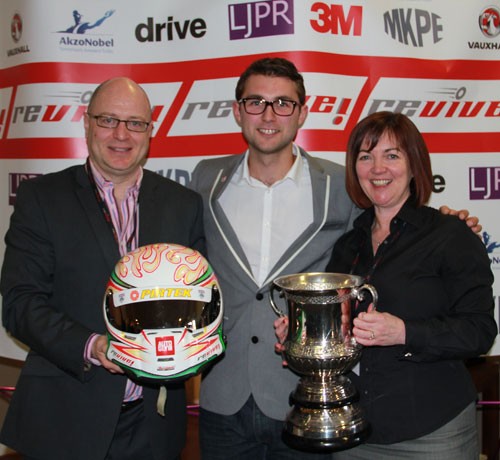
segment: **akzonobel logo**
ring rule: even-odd
[[[110,38],[106,35],[93,32],[90,36],[84,36],[88,31],[100,28],[115,12],[115,10],[109,10],[97,18],[92,18],[88,20],[79,10],[73,10],[72,14],[73,18],[73,22],[65,28],[57,32],[62,35],[59,40],[59,45],[62,50],[73,50],[77,48],[87,51],[92,52],[98,51],[103,52],[110,52],[114,47],[114,39]]]

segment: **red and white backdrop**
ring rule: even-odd
[[[480,218],[496,281],[495,288],[495,314],[498,321],[500,305],[500,2],[496,0],[359,0],[345,1],[279,0],[253,1],[225,0],[176,0],[148,2],[125,0],[43,0],[2,0],[0,47],[0,184],[0,235],[5,233],[20,180],[83,162],[87,154],[83,134],[82,118],[91,93],[99,82],[114,76],[127,75],[143,85],[154,106],[155,131],[147,167],[186,185],[192,171],[199,159],[244,151],[244,141],[230,111],[237,77],[251,61],[264,56],[282,56],[293,60],[305,78],[308,97],[309,116],[296,141],[311,153],[343,163],[347,135],[359,119],[376,110],[391,110],[406,113],[422,131],[431,151],[435,183],[431,205],[447,204],[455,208],[467,208]],[[0,355],[23,359],[25,351],[2,332],[0,336]],[[495,344],[493,354],[500,354],[500,343]]]

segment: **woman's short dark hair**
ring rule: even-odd
[[[237,83],[235,93],[236,99],[237,101],[241,99],[244,92],[246,83],[249,77],[253,75],[259,75],[288,78],[295,83],[300,105],[305,105],[306,94],[303,77],[298,71],[294,64],[286,59],[277,57],[268,57],[253,62],[241,75]]]
[[[346,190],[353,201],[359,208],[367,208],[373,205],[362,189],[356,173],[356,162],[362,146],[367,144],[366,150],[370,151],[376,146],[383,134],[387,133],[397,144],[397,147],[407,155],[410,169],[413,176],[410,185],[411,196],[414,204],[419,207],[427,203],[432,191],[432,171],[429,153],[423,137],[413,122],[406,115],[386,111],[372,113],[360,121],[354,128],[349,137],[346,155]]]

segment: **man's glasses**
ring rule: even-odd
[[[123,122],[128,130],[134,132],[146,132],[151,122],[147,122],[139,120],[123,120],[103,115],[95,115],[87,113],[89,117],[94,118],[96,121],[97,126],[104,128],[112,129],[117,128],[120,122]]]
[[[238,103],[243,105],[245,112],[252,115],[256,115],[264,113],[268,106],[271,106],[274,113],[279,116],[291,116],[293,113],[298,103],[294,101],[280,98],[272,101],[268,101],[262,98],[243,98],[238,101]]]

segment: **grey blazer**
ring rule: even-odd
[[[218,200],[245,155],[236,155],[201,161],[193,172],[191,187],[202,195],[204,203],[204,225],[207,242],[207,255],[221,285],[225,315],[224,330],[227,337],[227,349],[223,358],[212,367],[204,377],[201,386],[201,405],[204,409],[221,414],[228,415],[236,413],[252,394],[261,411],[269,417],[282,421],[289,409],[288,398],[299,377],[283,366],[281,356],[273,352],[276,341],[273,325],[276,315],[269,304],[269,288],[272,280],[281,275],[302,272],[324,271],[336,239],[351,228],[353,220],[359,213],[345,191],[344,167],[329,161],[312,157],[300,149],[300,153],[308,160],[313,190],[314,221],[288,249],[273,268],[261,288],[257,285],[239,241]],[[293,203],[287,203],[290,212],[295,212]]]

